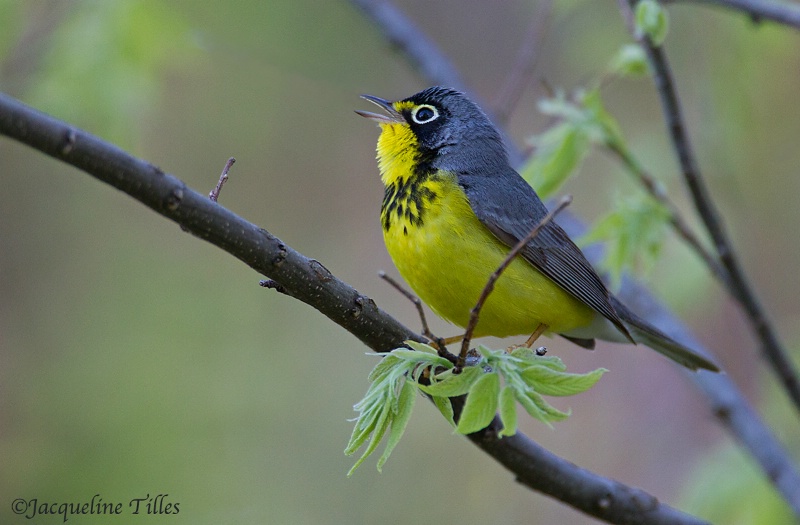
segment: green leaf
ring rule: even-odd
[[[533,365],[545,366],[554,370],[562,371],[566,370],[566,366],[560,358],[556,356],[537,356],[534,351],[525,347],[520,347],[513,350],[510,355]]]
[[[533,154],[520,172],[524,179],[535,189],[542,199],[546,199],[554,194],[561,186],[578,168],[589,151],[590,147],[590,142],[584,131],[580,127],[568,121],[557,124],[535,139],[536,148]]]
[[[525,409],[528,414],[552,427],[545,415],[535,402],[528,398],[528,391],[519,389],[514,389],[514,395],[516,399]]]
[[[479,379],[483,372],[481,368],[477,366],[471,366],[463,369],[460,374],[454,374],[451,369],[444,372],[433,377],[434,382],[430,385],[420,385],[420,389],[424,392],[430,395],[437,396],[452,397],[462,395],[467,393],[475,382]]]
[[[517,418],[514,391],[512,387],[507,385],[501,391],[499,403],[500,418],[504,428],[499,432],[499,437],[514,435],[517,431]]]
[[[431,365],[437,367],[453,368],[453,364],[448,360],[438,355],[438,353],[429,346],[409,341],[405,342],[415,349],[402,348],[398,348],[391,351],[390,354],[406,362],[416,364]]]
[[[347,446],[344,452],[347,456],[354,454],[366,441],[370,434],[374,429],[377,422],[377,419],[364,419],[364,424],[359,424],[363,421],[359,418],[356,423]]]
[[[454,419],[454,412],[449,398],[440,396],[430,396],[436,406],[448,422],[454,427],[456,426]]]
[[[355,471],[375,450],[379,444],[387,430],[391,421],[390,417],[391,407],[387,404],[382,410],[378,419],[373,428],[372,437],[368,446],[362,455],[348,472],[347,476],[350,477]],[[345,452],[348,455],[352,455],[358,447],[352,448],[349,444]]]
[[[474,383],[470,389],[456,430],[462,434],[469,434],[486,428],[491,422],[497,410],[500,388],[499,375],[495,373],[485,373]]]
[[[414,362],[418,362],[421,360],[426,359],[431,357],[430,355],[424,352],[419,352],[415,350],[403,348],[398,348],[391,351],[390,355],[392,355],[404,361]]]
[[[618,202],[616,209],[595,223],[590,230],[577,241],[580,246],[596,242],[604,242],[606,250],[601,266],[611,275],[613,286],[617,286],[623,272],[628,269],[638,269],[640,273],[645,273],[651,269],[657,260],[669,227],[669,211],[647,194],[639,193]]]
[[[373,368],[368,377],[370,382],[374,382],[393,370],[401,360],[395,355],[389,353],[382,357],[380,363]]]
[[[611,73],[622,76],[642,76],[647,74],[649,69],[646,52],[639,44],[629,44],[624,45],[619,49],[610,62],[608,69]]]
[[[494,350],[482,344],[479,344],[477,349],[480,355],[487,359],[491,359],[508,354],[505,349],[498,349]]]
[[[420,352],[426,353],[433,354],[438,356],[438,351],[429,345],[411,340],[406,340],[405,343],[414,350]]]
[[[557,123],[540,135],[533,138],[532,142],[536,149],[521,171],[522,176],[543,198],[547,198],[557,191],[566,180],[577,171],[594,144],[611,144],[624,146],[621,129],[615,119],[604,107],[599,86],[575,94],[574,100],[567,100],[562,93],[553,98],[540,101],[539,107],[542,112],[557,119]]]
[[[634,16],[637,34],[643,35],[647,35],[655,46],[661,46],[667,36],[669,25],[669,19],[666,10],[655,0],[641,0],[636,6]]]
[[[543,366],[535,365],[525,369],[520,373],[520,377],[537,392],[542,395],[559,396],[569,396],[584,392],[592,387],[602,376],[607,370],[601,368],[585,374],[576,374],[559,371]]]
[[[384,411],[392,409],[388,403],[386,394],[373,384],[368,391],[364,399],[353,407],[360,412],[355,424],[354,429],[348,444],[345,450],[345,455],[351,455],[366,442],[371,433],[377,428],[378,422],[383,416]]]
[[[401,439],[408,424],[416,399],[416,392],[420,390],[430,395],[443,416],[462,434],[477,432],[490,424],[498,410],[503,427],[499,433],[500,437],[515,435],[518,424],[515,402],[519,401],[532,416],[548,424],[566,418],[569,414],[553,407],[544,400],[542,394],[564,396],[584,391],[595,383],[605,370],[598,370],[585,374],[568,374],[561,359],[551,356],[538,356],[529,348],[518,348],[509,353],[505,349],[494,350],[482,345],[478,347],[481,357],[478,363],[455,374],[451,363],[447,362],[448,369],[435,375],[424,374],[433,383],[425,386],[419,383],[424,371],[439,368],[441,357],[415,342],[416,349],[400,348],[389,353],[370,373],[371,384],[365,396],[354,407],[359,413],[345,453],[351,455],[369,441],[365,450],[348,473],[349,477],[372,454],[388,432],[385,449],[377,463],[377,468],[380,472]],[[458,425],[454,421],[453,408],[449,397],[467,395]],[[501,390],[501,374],[505,385]]]
[[[537,393],[531,390],[522,391],[515,389],[514,393],[516,398],[531,416],[551,426],[551,422],[563,420],[569,417],[569,413],[560,411],[545,401],[543,397]]]
[[[391,429],[388,436],[386,447],[377,464],[377,470],[381,473],[383,466],[389,458],[392,452],[401,439],[409,420],[416,400],[417,388],[417,384],[406,378],[397,400],[395,412],[391,421]]]

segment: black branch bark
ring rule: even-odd
[[[8,96],[0,94],[0,133],[81,170],[123,192],[176,223],[189,232],[229,253],[260,273],[275,281],[283,292],[313,307],[350,332],[370,348],[378,352],[385,352],[402,345],[406,339],[425,340],[406,327],[376,306],[374,302],[334,276],[319,262],[304,256],[262,228],[258,227],[188,187],[181,180],[101,139],[28,107]],[[588,514],[610,523],[627,524],[700,524],[705,522],[661,503],[648,493],[583,469],[548,451],[523,434],[498,438],[499,422],[495,422],[485,429],[469,436],[470,440],[514,474],[519,482]]]

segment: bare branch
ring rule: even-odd
[[[674,525],[687,524],[702,524],[707,522],[664,505],[651,495],[645,492],[610,479],[600,477],[564,459],[554,455],[527,437],[518,433],[514,436],[499,438],[498,434],[503,425],[496,418],[488,429],[468,436],[470,440],[514,473],[520,483],[565,502],[586,513],[610,523],[635,525],[648,524]],[[542,483],[541,475],[547,475],[546,487]]]
[[[763,353],[796,409],[800,412],[800,384],[798,374],[777,334],[745,275],[719,213],[714,204],[698,166],[689,137],[669,65],[663,49],[654,45],[647,35],[637,35],[638,40],[647,53],[652,70],[655,84],[660,96],[663,112],[677,158],[695,207],[711,237],[723,266],[728,274],[728,290],[745,311],[752,329],[760,341]],[[628,21],[636,0],[628,0],[627,6],[622,2]]]
[[[430,40],[426,35],[391,2],[379,0],[351,0],[352,4],[359,8],[381,31],[386,41],[397,48],[413,66],[417,68],[424,77],[436,84],[453,88],[464,91],[466,86],[460,74],[450,61]]]

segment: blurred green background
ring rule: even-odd
[[[98,493],[108,503],[164,494],[181,509],[173,516],[70,517],[69,523],[409,523],[594,523],[591,519],[517,485],[509,474],[449,428],[431,405],[419,403],[405,437],[380,476],[370,460],[350,480],[344,476],[354,460],[342,454],[351,430],[352,405],[367,390],[366,376],[376,361],[358,341],[311,308],[257,285],[261,277],[225,253],[194,238],[131,199],[84,174],[6,139],[0,144],[0,522],[31,523],[10,511],[13,498],[82,503]],[[419,326],[413,307],[377,277],[379,268],[396,275],[383,246],[378,218],[382,189],[373,157],[378,130],[351,110],[365,107],[360,92],[400,99],[428,86],[347,1],[0,1],[0,90],[111,141],[207,193],[230,155],[238,159],[219,202],[321,263],[412,327]],[[800,77],[800,35],[795,31],[687,3],[670,7],[671,29],[666,42],[700,161],[755,286],[796,358],[800,328],[798,209],[792,198],[800,193],[797,96]],[[549,449],[588,469],[644,489],[669,503],[724,523],[787,523],[788,512],[711,416],[707,403],[677,367],[650,351],[608,344],[588,353],[559,339],[547,346],[577,372],[604,366],[611,370],[592,391],[560,404],[574,415],[553,429],[525,420],[522,429]],[[784,441],[800,451],[796,418],[764,367],[741,315],[685,248],[672,240],[649,278],[652,287],[685,318]],[[532,1],[402,1],[397,2],[452,58],[472,87],[490,104],[500,91],[539,4]],[[619,47],[630,40],[615,2],[554,1],[533,77],[509,123],[518,145],[549,124],[535,106],[549,85],[574,90],[598,75]],[[689,214],[651,81],[617,81],[603,92],[636,153]],[[608,155],[596,152],[563,191],[575,194],[571,210],[589,221],[606,212],[632,184]],[[434,321],[435,332],[451,336],[456,329]],[[61,523],[57,515],[36,523]]]

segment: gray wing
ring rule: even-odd
[[[458,174],[458,182],[467,195],[472,209],[481,222],[502,242],[511,248],[527,235],[547,215],[547,210],[533,189],[509,166],[505,172]],[[633,340],[610,301],[610,294],[600,278],[580,250],[559,225],[552,221],[541,229],[539,233],[521,252],[522,257],[563,289],[611,321],[628,339]]]

